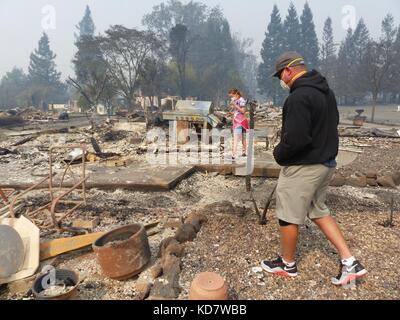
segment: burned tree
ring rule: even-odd
[[[139,80],[143,70],[145,61],[151,57],[155,57],[157,52],[162,48],[162,43],[152,32],[144,31],[139,31],[135,29],[129,29],[120,25],[115,25],[106,31],[106,36],[101,37],[101,47],[105,60],[107,63],[109,72],[117,92],[126,100],[128,107],[132,109],[134,106],[134,98],[135,92],[139,87]]]
[[[162,59],[149,58],[144,62],[144,66],[142,72],[140,76],[140,88],[143,95],[149,97],[151,105],[155,105],[154,97],[158,97],[160,100],[160,96],[162,93],[166,78],[167,72],[167,66]],[[158,101],[158,105],[161,105],[160,101]]]
[[[334,68],[336,60],[336,45],[334,41],[333,31],[332,24],[332,20],[329,16],[325,22],[323,31],[322,42],[320,52],[320,69],[323,75],[328,79],[329,83],[333,86],[335,77],[334,76],[335,73]]]
[[[190,45],[188,34],[188,30],[186,26],[181,24],[177,24],[170,32],[170,53],[176,65],[178,72],[178,86],[180,95],[184,100],[186,97],[186,63]]]
[[[68,83],[74,87],[82,96],[86,101],[90,108],[94,108],[102,101],[106,98],[106,92],[112,90],[113,92],[109,69],[107,64],[100,49],[101,38],[89,36],[82,36],[76,43],[78,50],[73,61],[76,77],[75,79],[69,77]]]
[[[155,97],[157,97],[157,104],[159,108],[159,112],[162,112],[161,107],[161,97],[163,89],[165,86],[166,77],[167,73],[167,67],[164,59],[160,58],[149,58],[145,60],[143,69],[139,79],[140,85],[140,89],[142,96],[150,98],[149,99],[151,107],[155,106]],[[155,118],[151,119],[149,110],[145,103],[144,108],[146,122],[146,126],[148,130],[151,123],[155,123]]]

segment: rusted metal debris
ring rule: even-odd
[[[4,189],[0,188],[0,197],[2,201],[1,203],[0,201],[0,209],[1,207],[1,206],[5,206],[9,204],[9,196],[15,191],[12,189]]]
[[[77,288],[80,282],[81,282],[77,273],[69,270],[56,269],[54,270],[50,270],[46,273],[43,274],[36,279],[32,287],[32,292],[37,300],[72,300],[77,297],[78,292]],[[51,277],[55,277],[55,279],[51,279]]]
[[[385,222],[381,225],[387,228],[393,228],[395,226],[393,222],[394,216],[394,196],[392,196],[390,202],[390,214],[389,219],[385,221]]]
[[[85,144],[76,145],[55,146],[49,149],[49,175],[45,177],[32,186],[27,189],[16,196],[11,201],[9,210],[12,218],[15,218],[15,206],[21,199],[32,191],[37,189],[45,183],[48,183],[48,187],[50,200],[47,204],[31,212],[26,213],[32,218],[40,212],[44,210],[49,210],[54,227],[61,231],[68,231],[69,229],[61,226],[61,221],[65,218],[70,215],[78,208],[84,204],[86,204],[86,183],[89,177],[86,174],[86,158],[85,156],[87,148]],[[55,186],[55,182],[54,178],[57,176],[54,172],[53,167],[53,155],[56,150],[67,150],[70,149],[80,149],[83,156],[81,156],[81,177],[77,178],[71,169],[71,165],[75,159],[72,159],[68,162],[64,160],[63,162],[65,167],[60,179],[59,186]],[[74,184],[72,187],[65,189],[62,185],[68,172],[74,180]],[[76,190],[81,190],[81,200],[67,200],[66,197]],[[56,210],[59,204],[75,205],[72,208],[64,212],[57,213]],[[61,215],[61,217],[57,219],[57,215]]]
[[[277,187],[277,184],[276,184],[268,199],[267,200],[263,213],[262,218],[261,216],[260,223],[261,225],[265,225],[267,222],[266,216],[273,198],[274,194],[275,195]]]
[[[147,234],[144,226],[137,224],[126,226],[111,231],[96,240],[93,244],[93,249],[96,254],[99,263],[105,275],[113,279],[120,280],[128,279],[140,273],[150,260],[151,256],[150,248]]]

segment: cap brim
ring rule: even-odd
[[[271,77],[275,77],[279,78],[279,76],[283,69],[281,70],[280,70],[272,74]]]

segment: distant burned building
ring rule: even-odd
[[[49,104],[48,106],[48,110],[52,112],[58,112],[67,111],[69,109],[69,105],[65,104]]]
[[[179,100],[176,105],[174,110],[165,112],[163,114],[163,121],[173,121],[178,141],[178,144],[183,144],[187,142],[190,130],[194,129],[199,132],[203,129],[209,129],[217,127],[221,123],[218,117],[214,113],[212,102],[208,101]]]

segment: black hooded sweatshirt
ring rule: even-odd
[[[316,71],[314,70],[308,72],[295,81],[291,88],[290,93],[284,104],[283,111],[283,121],[281,135],[281,141],[274,151],[274,157],[278,164],[282,166],[302,165],[323,164],[331,160],[335,159],[338,154],[339,140],[338,134],[339,114],[336,99],[333,92],[329,87],[326,78]]]

